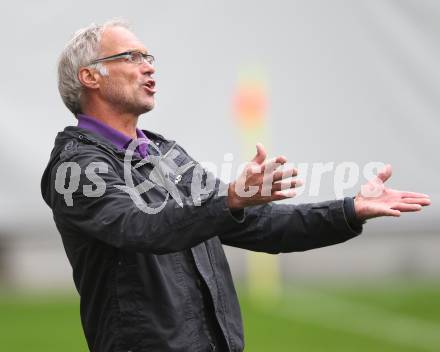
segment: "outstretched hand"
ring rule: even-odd
[[[361,187],[361,190],[354,200],[356,215],[361,220],[365,220],[376,217],[385,216],[393,216],[397,217],[401,215],[401,212],[411,212],[420,211],[423,206],[427,206],[431,204],[429,196],[425,194],[412,192],[408,192],[391,189],[386,187],[384,183],[391,177],[392,173],[391,165],[386,165],[378,174]]]
[[[295,187],[302,185],[301,181],[291,178],[297,175],[298,170],[294,167],[283,171],[280,167],[288,161],[284,156],[279,156],[271,160],[266,161],[267,152],[262,144],[256,144],[257,154],[245,167],[243,171],[236,181],[229,184],[228,195],[228,206],[232,209],[239,209],[249,206],[267,203],[272,201],[295,197]]]

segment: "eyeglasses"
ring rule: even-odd
[[[141,64],[146,62],[151,65],[153,65],[155,61],[155,59],[153,55],[143,53],[139,51],[127,51],[121,53],[101,58],[96,59],[91,61],[89,64],[90,65],[96,64],[100,62],[110,61],[118,59],[123,58],[127,59],[130,62],[137,64]]]

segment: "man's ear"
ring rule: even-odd
[[[99,88],[99,84],[100,80],[101,77],[97,71],[89,67],[81,67],[78,74],[78,78],[81,83],[83,86],[91,89],[95,89]]]

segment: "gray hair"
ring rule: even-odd
[[[82,67],[90,66],[89,63],[98,57],[100,49],[100,43],[102,34],[106,28],[113,27],[121,27],[130,29],[129,25],[125,20],[115,19],[106,22],[100,26],[93,23],[87,27],[78,30],[64,48],[58,62],[58,89],[62,99],[67,108],[75,115],[81,112],[81,96],[83,92],[83,87],[78,77],[79,69]],[[100,74],[107,76],[108,72],[102,63],[98,63],[93,66],[99,70]]]

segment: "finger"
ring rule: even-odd
[[[421,193],[411,192],[402,192],[402,198],[429,198],[429,195]]]
[[[400,212],[399,210],[392,209],[388,210],[385,214],[385,216],[393,216],[398,217],[400,216]]]
[[[283,156],[279,156],[277,157],[265,162],[262,166],[262,171],[266,173],[267,174],[272,172],[282,165],[286,163],[287,162],[287,158]]]
[[[293,189],[287,189],[289,190],[285,190],[275,191],[272,195],[272,200],[279,200],[291,198],[295,196],[296,195],[296,191]]]
[[[400,201],[403,203],[412,204],[418,204],[424,206],[428,206],[432,203],[431,202],[429,198],[404,198]]]
[[[378,172],[377,177],[383,182],[385,182],[391,177],[392,173],[392,168],[390,164],[388,164]]]
[[[400,217],[401,213],[399,210],[391,209],[389,209],[385,211],[384,214],[386,216]]]
[[[272,192],[274,192],[282,190],[287,190],[292,188],[296,188],[301,186],[304,184],[302,180],[294,179],[290,180],[286,180],[279,182],[274,183],[272,186]]]
[[[393,210],[397,210],[401,212],[409,212],[420,211],[422,208],[422,206],[418,204],[412,204],[402,203],[398,203],[392,207]]]
[[[262,164],[266,158],[267,154],[265,149],[263,145],[261,143],[257,143],[256,145],[257,153],[253,159],[252,158],[252,162],[259,163],[257,164]]]
[[[261,174],[262,172],[262,165],[256,163],[252,163],[248,165],[246,169],[246,176],[257,174]]]
[[[298,169],[294,168],[289,168],[291,169],[275,171],[273,175],[273,181],[280,181],[280,180],[292,177],[297,176],[298,172]]]

